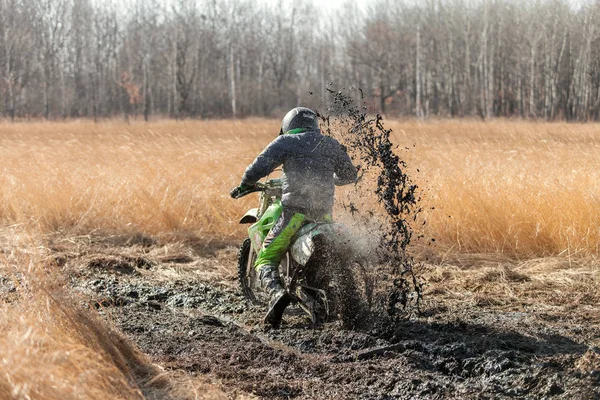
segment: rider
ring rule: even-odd
[[[245,190],[283,164],[282,185],[282,200],[283,212],[268,234],[258,255],[255,264],[262,287],[271,297],[270,305],[264,321],[275,327],[279,326],[284,310],[291,301],[291,297],[284,288],[279,275],[278,266],[282,258],[286,253],[295,234],[303,225],[311,221],[331,221],[331,214],[334,201],[334,185],[339,186],[354,182],[357,178],[357,171],[343,146],[336,139],[321,134],[318,123],[318,116],[312,109],[297,107],[288,112],[282,120],[279,136],[268,145],[245,171],[240,186],[232,190],[231,195],[235,198],[237,193]]]

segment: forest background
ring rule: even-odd
[[[393,117],[515,117],[587,121],[600,119],[600,1],[436,0],[417,2],[406,0],[377,0],[366,3],[347,2],[338,7],[325,9],[308,0],[259,2],[250,0],[129,0],[125,2],[82,0],[0,0],[0,116],[9,119],[44,118],[48,119],[129,117],[220,118],[253,116],[280,117],[282,112],[300,104],[322,109],[328,90],[346,89],[358,98],[362,95],[370,111]]]

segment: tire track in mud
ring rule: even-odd
[[[359,332],[343,330],[334,323],[312,330],[302,316],[286,314],[284,329],[265,332],[259,326],[263,310],[248,305],[236,290],[222,284],[184,276],[171,280],[158,280],[150,272],[111,267],[111,271],[95,271],[79,278],[74,285],[104,307],[109,318],[146,353],[165,368],[209,376],[233,397],[240,391],[268,399],[285,398],[312,399],[504,398],[515,397],[544,398],[599,398],[600,372],[583,372],[575,366],[590,350],[565,330],[565,323],[554,325],[534,312],[506,312],[476,308],[442,307],[423,318],[396,321],[394,326],[382,326]],[[586,332],[584,322],[578,321],[574,327]],[[160,264],[150,269],[161,269]]]

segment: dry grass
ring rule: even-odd
[[[42,262],[40,256],[13,251],[2,258],[0,279],[11,279],[13,284],[2,282],[0,293],[0,347],[2,351],[0,362],[0,398],[64,400],[71,399],[220,399],[227,398],[219,390],[205,383],[192,381],[190,377],[175,373],[167,373],[151,363],[136,347],[108,325],[79,298],[70,293],[55,266]],[[11,286],[13,290],[7,293],[6,289]],[[27,246],[33,250],[37,246]]]
[[[600,125],[498,121],[487,123],[475,121],[393,121],[386,124],[393,129],[395,142],[410,149],[401,153],[409,164],[411,177],[421,186],[424,211],[416,226],[427,220],[419,233],[438,239],[429,256],[442,266],[428,271],[428,293],[477,306],[514,307],[536,303],[549,307],[594,306],[599,302],[600,266],[597,261],[600,243],[598,200],[600,193]],[[21,232],[34,230],[45,235],[151,236],[176,242],[193,238],[207,243],[235,243],[244,233],[236,219],[256,201],[254,196],[236,201],[229,199],[229,189],[237,184],[245,168],[278,131],[278,121],[248,120],[244,121],[166,121],[125,124],[120,122],[0,123],[0,239],[12,241],[28,237]],[[171,375],[165,375],[89,309],[81,306],[82,300],[70,294],[53,266],[38,261],[40,245],[31,242],[2,246],[0,280],[10,276],[19,288],[12,293],[0,292],[0,348],[0,398],[74,399],[79,398],[219,398],[222,394],[210,387]],[[344,188],[339,197],[372,207],[375,201],[372,193]],[[591,354],[582,369],[598,366],[597,354]],[[17,254],[5,251],[17,248],[25,249]]]
[[[427,232],[446,248],[459,253],[501,253],[520,258],[562,255],[569,257],[598,255],[600,240],[600,124],[541,123],[518,121],[497,121],[486,123],[471,121],[435,121],[430,123],[396,122],[388,124],[395,130],[398,143],[417,145],[405,154],[413,170],[420,169],[415,175],[423,191],[426,206]]]
[[[50,233],[79,234],[140,234],[162,237],[195,237],[205,241],[227,242],[244,234],[235,221],[256,200],[252,197],[234,202],[228,196],[229,189],[237,184],[246,166],[277,132],[278,122],[266,120],[239,121],[166,121],[126,124],[115,121],[97,124],[86,122],[0,124],[0,220],[4,226],[22,224]],[[411,168],[411,174],[422,189],[427,223],[424,234],[437,240],[439,252],[480,253],[501,253],[520,258],[563,255],[568,257],[597,256],[600,244],[599,215],[600,177],[600,125],[504,121],[484,122],[474,121],[391,121],[386,124],[395,130],[395,142],[410,149],[402,153]],[[359,193],[357,197],[374,196],[369,193]]]
[[[433,268],[428,268],[424,273],[427,282],[426,298],[433,298],[437,301],[448,299],[468,306],[521,308],[529,306],[553,308],[567,311],[578,307],[597,310],[597,305],[600,301],[600,293],[597,289],[600,284],[600,265],[597,260],[587,259],[569,260],[563,257],[546,257],[517,262],[504,257],[480,254],[469,257],[458,255]]]
[[[228,195],[230,188],[239,181],[240,171],[265,142],[268,132],[275,129],[275,122],[251,121],[246,123],[218,122],[161,122],[150,124],[135,123],[130,125],[114,122],[95,124],[86,122],[14,124],[0,125],[0,185],[3,189],[0,201],[0,218],[4,224],[22,224],[31,225],[43,232],[62,232],[68,234],[119,234],[174,235],[191,233],[201,238],[223,240],[235,234],[232,223],[247,202],[233,202]]]

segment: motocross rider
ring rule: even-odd
[[[283,164],[282,185],[282,214],[269,232],[257,257],[255,265],[262,287],[271,298],[269,309],[263,322],[274,327],[279,327],[285,309],[291,301],[291,297],[283,287],[279,273],[278,267],[282,258],[286,253],[296,232],[305,224],[309,222],[331,221],[331,214],[334,201],[334,187],[352,183],[357,179],[357,171],[343,146],[336,139],[321,134],[318,123],[318,116],[312,109],[297,107],[288,112],[282,120],[279,136],[266,147],[246,170],[239,186],[230,191],[232,197],[247,189]]]

